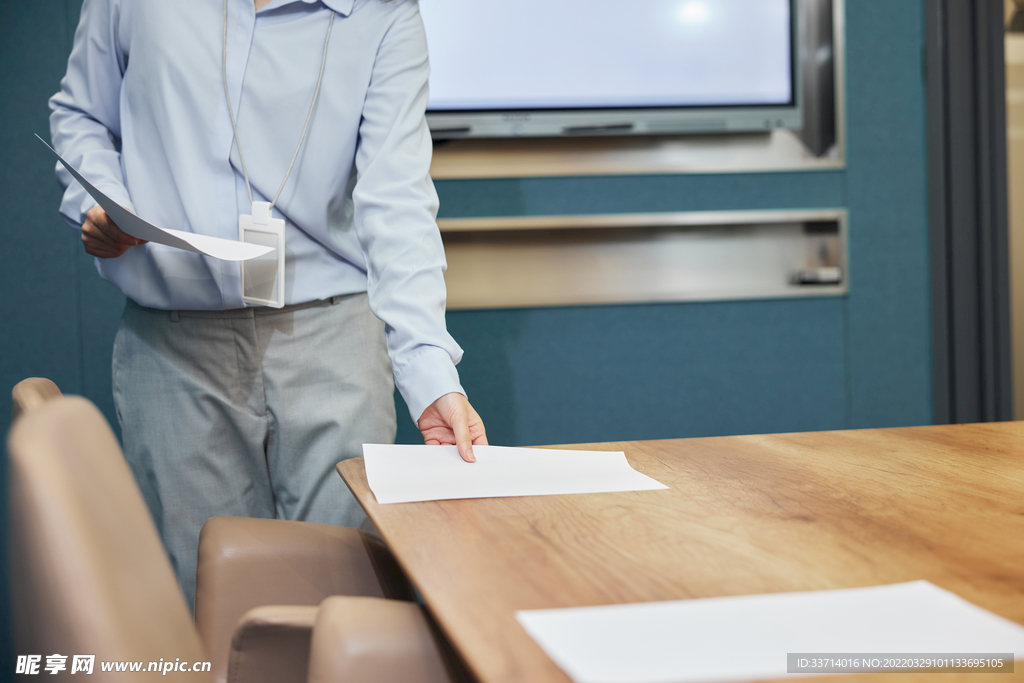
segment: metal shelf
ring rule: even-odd
[[[626,303],[835,296],[849,292],[849,275],[846,255],[847,213],[839,208],[822,210],[629,214],[505,218],[451,219],[440,221],[449,266],[446,276],[449,310]],[[838,282],[809,284],[807,280],[830,277],[839,272]]]

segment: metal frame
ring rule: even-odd
[[[638,227],[706,227],[730,225],[754,225],[776,223],[792,223],[836,220],[839,224],[841,236],[845,242],[848,214],[846,209],[836,208],[818,209],[749,210],[727,211],[634,213],[628,214],[579,214],[567,215],[453,218],[436,220],[441,232],[473,232],[490,231],[611,228]]]
[[[438,221],[442,234],[451,236],[445,243],[449,259],[449,309],[526,307],[696,301],[716,301],[831,297],[847,295],[851,284],[848,256],[848,212],[844,209],[828,209],[653,213],[446,219]],[[703,290],[668,290],[640,295],[631,286],[621,290],[602,288],[552,292],[550,282],[533,291],[528,287],[505,291],[502,284],[493,289],[487,284],[493,276],[500,283],[529,283],[548,278],[549,274],[544,265],[557,256],[567,236],[569,244],[574,242],[573,233],[578,230],[581,244],[592,243],[594,231],[609,230],[608,258],[615,259],[618,251],[614,236],[637,230],[637,241],[633,247],[649,251],[649,263],[663,263],[666,243],[656,238],[647,242],[643,236],[645,229],[667,229],[716,236],[716,231],[734,228],[767,228],[817,222],[835,223],[839,266],[843,275],[839,284],[735,287],[730,280]],[[570,259],[558,265],[558,277],[578,286],[594,276],[587,264]],[[640,282],[648,273],[638,271],[626,280]],[[624,274],[629,272],[629,261],[622,264]],[[481,267],[488,275],[480,275]]]

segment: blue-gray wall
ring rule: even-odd
[[[513,445],[918,424],[931,421],[931,407],[922,0],[858,0],[847,4],[847,83],[848,167],[843,171],[717,175],[678,175],[438,181],[443,217],[704,210],[846,207],[850,213],[851,293],[840,298],[463,312],[449,313],[449,327],[467,352],[460,368],[465,386],[487,425],[492,442]],[[54,178],[52,159],[31,135],[48,131],[46,99],[59,87],[81,0],[0,1],[0,167],[4,221],[0,268],[3,321],[0,331],[0,411],[8,414],[8,388],[21,378],[36,375],[52,378],[66,392],[89,396],[113,422],[109,367],[111,344],[124,297],[99,279],[72,231],[56,216],[60,194]],[[418,437],[410,421],[404,417],[398,440],[412,442]]]

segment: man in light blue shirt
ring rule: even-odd
[[[360,441],[394,438],[394,407],[388,408],[391,373],[427,443],[456,443],[463,458],[473,461],[472,444],[486,443],[483,424],[465,398],[455,367],[463,352],[445,329],[444,252],[435,220],[438,202],[429,174],[431,142],[424,115],[427,98],[427,48],[417,4],[411,0],[226,0],[179,3],[146,0],[85,0],[66,76],[50,102],[52,139],[56,150],[104,193],[155,225],[236,240],[240,214],[250,214],[253,201],[271,201],[286,177],[272,215],[285,220],[285,309],[245,308],[238,264],[140,241],[121,232],[76,181],[58,166],[58,177],[66,188],[60,212],[77,229],[101,276],[119,288],[130,299],[114,350],[115,398],[125,437],[125,450],[189,594],[199,527],[212,514],[238,514],[359,523],[338,497],[346,493],[330,466],[357,454]],[[322,63],[322,81],[305,136],[301,136]]]

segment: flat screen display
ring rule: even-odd
[[[457,0],[419,0],[430,51],[430,97],[427,117],[435,134],[475,135],[557,134],[611,130],[630,132],[752,130],[784,126],[800,127],[799,83],[794,65],[798,52],[795,37],[795,0]],[[653,116],[632,116],[644,110]]]
[[[419,0],[427,35],[431,64],[429,112],[439,114],[462,112],[542,112],[657,108],[795,107],[793,0],[479,0]]]

